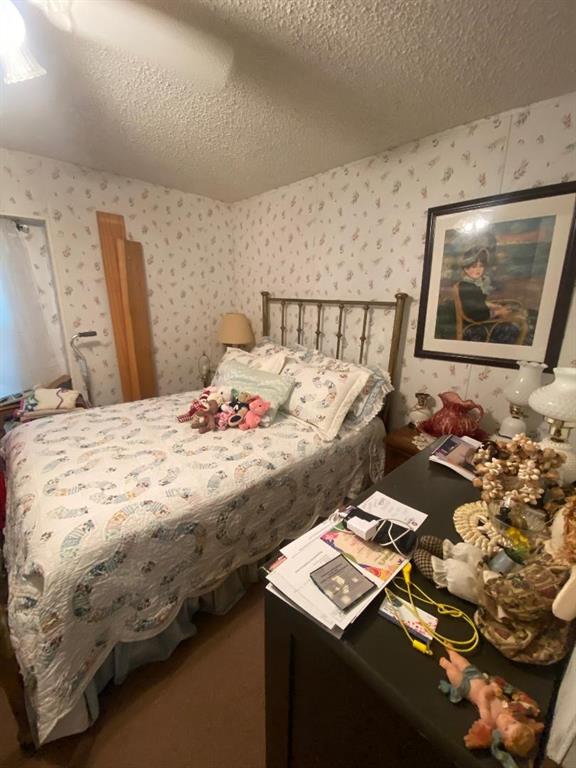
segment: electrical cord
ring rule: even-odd
[[[411,585],[411,564],[407,563],[401,570],[406,587],[396,584],[396,588],[408,596],[408,601],[413,614],[417,620],[438,643],[444,647],[463,653],[470,653],[479,645],[479,634],[475,624],[467,614],[454,606],[436,601],[429,596],[417,585]],[[443,636],[437,632],[422,618],[414,601],[415,599],[434,607],[439,615],[445,615],[457,619],[462,619],[472,628],[472,636],[466,640],[457,640]],[[397,620],[414,648],[419,651],[428,655],[433,655],[425,644],[418,641],[411,637],[399,614],[394,606]],[[392,604],[393,593],[387,587],[385,591]]]
[[[399,550],[399,549],[395,544],[412,531],[409,527],[407,527],[405,522],[394,518],[387,518],[382,520],[377,529],[376,535],[373,537],[375,539],[383,526],[387,523],[391,524],[394,523],[403,529],[394,539],[390,537],[388,541],[380,543],[381,542],[374,542],[382,546],[392,546],[397,553],[406,558],[406,553]]]

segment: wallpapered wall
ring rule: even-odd
[[[244,284],[253,287],[240,293],[243,310],[258,324],[260,315],[259,290],[266,289],[279,296],[386,299],[403,290],[412,297],[399,392],[393,407],[395,423],[402,423],[415,392],[421,389],[434,394],[450,388],[481,403],[500,421],[508,407],[501,394],[510,370],[421,359],[413,356],[428,207],[540,185],[576,179],[576,92],[565,96],[456,128],[332,170],[234,205],[236,263],[242,271]],[[570,319],[571,334],[566,333],[561,359],[563,365],[576,365],[576,310],[573,297]],[[369,362],[384,364],[388,337],[385,331],[371,350]],[[350,320],[357,336],[359,320]],[[490,429],[495,422],[488,416],[486,424]]]
[[[60,298],[66,341],[78,330],[94,329],[98,334],[97,340],[84,346],[93,376],[94,401],[99,405],[121,401],[121,393],[95,214],[98,209],[124,214],[129,237],[143,243],[159,390],[163,394],[195,388],[198,384],[197,358],[204,349],[215,360],[219,352],[216,336],[216,324],[222,307],[233,308],[231,263],[233,256],[229,206],[201,197],[109,174],[101,173],[48,159],[1,149],[0,178],[0,213],[47,219]]]
[[[393,409],[395,423],[402,423],[414,392],[422,388],[435,394],[449,388],[481,402],[499,420],[508,408],[500,392],[511,374],[508,370],[419,359],[413,356],[427,211],[431,206],[576,178],[576,92],[558,98],[456,128],[335,169],[230,206],[193,195],[34,156],[2,150],[0,167],[0,212],[48,219],[67,340],[76,330],[94,328],[100,335],[87,354],[94,374],[95,401],[100,404],[120,401],[121,395],[94,211],[101,209],[124,214],[130,237],[143,242],[160,393],[168,393],[198,386],[197,358],[205,349],[215,363],[221,350],[216,341],[216,323],[222,311],[241,310],[250,315],[255,329],[260,330],[260,289],[282,296],[387,299],[400,289],[412,296],[399,390]],[[382,323],[382,332],[375,327],[368,362],[386,365],[391,317],[373,321]],[[565,335],[561,363],[576,366],[576,341],[574,333]],[[352,314],[346,319],[350,358],[360,330],[360,316]],[[311,344],[315,319],[307,317],[308,340]],[[334,329],[336,317],[328,314],[324,330]],[[576,308],[573,301],[569,323],[576,328]],[[289,327],[295,328],[295,316],[289,317]]]

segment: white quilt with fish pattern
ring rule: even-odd
[[[377,419],[364,431],[344,433],[331,443],[323,442],[312,427],[289,416],[279,416],[271,427],[243,432],[235,429],[202,435],[176,420],[198,393],[187,393],[38,420],[23,425],[9,433],[1,446],[8,465],[8,507],[5,550],[10,590],[9,617],[12,641],[34,711],[40,743],[45,739],[60,718],[71,709],[115,643],[147,638],[163,630],[172,620],[184,599],[209,592],[234,570],[271,552],[284,539],[298,535],[316,516],[330,513],[345,494],[355,494],[370,474],[374,480],[383,472],[383,427]]]

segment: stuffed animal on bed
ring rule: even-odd
[[[270,408],[270,402],[263,400],[259,395],[257,397],[251,400],[248,406],[248,411],[244,417],[243,422],[238,426],[242,430],[247,430],[257,428],[261,422],[263,416],[267,413]]]
[[[216,400],[209,400],[207,403],[207,408],[200,411],[193,416],[190,422],[191,429],[198,429],[200,434],[215,430],[217,427],[217,416],[220,406]]]
[[[259,396],[242,391],[221,389],[212,386],[204,389],[197,399],[192,402],[187,413],[177,417],[179,422],[190,422],[191,429],[198,429],[201,434],[217,429],[222,431],[231,428],[239,428],[245,430],[257,428],[270,407],[270,403],[265,401]]]
[[[214,386],[210,386],[203,389],[198,398],[191,402],[188,412],[177,417],[177,420],[181,423],[192,421],[195,415],[200,412],[208,410],[208,404],[209,400],[213,400],[217,402],[219,406],[229,401],[231,397],[231,389],[222,389]]]

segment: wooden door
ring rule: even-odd
[[[117,244],[120,281],[125,313],[126,332],[128,344],[128,356],[134,399],[140,399],[156,396],[157,392],[149,309],[145,269],[142,246],[139,242],[119,240]]]
[[[141,243],[127,240],[124,219],[121,215],[98,211],[97,218],[103,261],[119,371],[124,402],[155,396],[157,391],[145,270]]]

